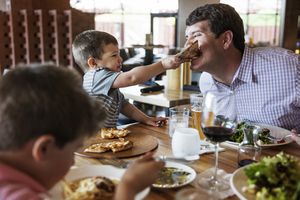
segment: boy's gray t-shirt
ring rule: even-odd
[[[105,69],[97,69],[95,70],[90,70],[86,72],[83,78],[83,86],[84,88],[90,96],[93,96],[101,100],[106,111],[108,116],[107,120],[105,122],[105,127],[115,127],[119,116],[120,111],[123,106],[128,103],[125,99],[123,94],[119,90],[118,88],[111,88],[112,85],[117,76],[123,72],[115,72]]]

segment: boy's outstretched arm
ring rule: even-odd
[[[115,196],[115,200],[133,200],[136,194],[152,184],[158,176],[159,171],[163,168],[164,164],[164,162],[160,161],[155,161],[152,156],[153,156],[153,153],[147,153],[146,155],[139,159],[134,162],[127,170],[123,176],[117,188],[117,190]]]
[[[152,64],[149,65],[136,67],[129,71],[120,74],[115,80],[112,86],[112,88],[118,88],[130,86],[143,83],[147,81],[153,77],[163,72],[168,69],[174,69],[179,67],[182,62],[178,57],[174,56],[169,56],[166,58],[162,59],[162,61]]]
[[[133,105],[129,103],[126,103],[122,108],[121,113],[129,118],[140,122],[148,125],[155,126],[160,126],[166,124],[166,122],[167,118],[161,117],[152,117],[148,116],[145,114],[143,112]]]

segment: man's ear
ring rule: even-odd
[[[51,155],[51,151],[56,144],[55,143],[55,139],[53,136],[49,135],[45,135],[38,137],[35,141],[32,150],[32,154],[33,158],[37,161],[41,161],[45,159],[50,153]]]
[[[90,68],[95,68],[96,65],[97,67],[96,59],[91,57],[89,58],[88,58],[87,62]]]
[[[223,48],[226,50],[229,48],[233,41],[233,35],[232,31],[225,31],[223,34],[223,42],[222,40],[223,44]]]

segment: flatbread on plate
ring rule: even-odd
[[[128,135],[130,131],[128,129],[124,129],[110,128],[103,128],[99,131],[100,133],[101,138],[105,139],[109,139],[120,138],[124,137]]]
[[[86,148],[85,147],[84,152],[91,153],[101,153],[106,152],[111,150],[111,151],[115,153],[115,152],[124,151],[132,148],[133,146],[133,142],[128,140],[123,140],[125,139],[121,138],[117,141],[105,142],[101,142],[92,144]]]

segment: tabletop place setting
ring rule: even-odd
[[[287,146],[292,143],[290,131],[274,126],[250,122],[246,120],[238,120],[234,93],[225,94],[221,97],[213,92],[208,92],[204,95],[199,93],[190,95],[190,105],[169,108],[168,124],[158,127],[152,127],[138,123],[131,124],[114,128],[103,128],[94,136],[85,141],[84,145],[75,152],[77,162],[71,169],[63,181],[59,182],[50,192],[55,199],[63,199],[67,196],[83,198],[82,193],[76,194],[76,187],[81,191],[90,190],[81,186],[87,184],[95,184],[99,181],[112,184],[114,189],[125,171],[132,162],[147,152],[154,151],[154,160],[165,161],[165,165],[159,174],[159,178],[149,187],[137,194],[135,199],[152,199],[165,193],[170,194],[175,200],[220,199],[255,199],[255,193],[247,183],[249,171],[254,169],[253,165],[260,164],[264,156],[264,151],[268,151],[266,158],[270,155],[276,155],[274,149]],[[107,192],[107,199],[111,199],[116,189]],[[105,177],[105,180],[94,180],[95,177]]]

